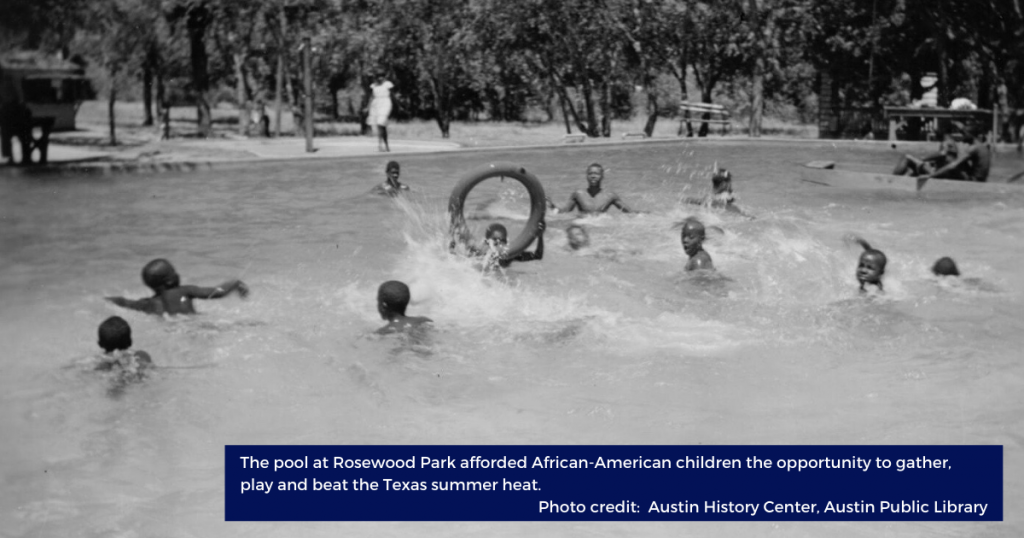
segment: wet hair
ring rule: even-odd
[[[128,349],[132,346],[131,331],[129,324],[122,318],[117,316],[111,316],[101,323],[98,330],[98,344],[107,353],[117,350],[124,350]]]
[[[386,172],[389,172],[393,169],[397,171],[400,171],[400,166],[398,162],[391,160],[393,161],[389,161],[386,165]]]
[[[960,276],[960,273],[956,264],[952,258],[948,257],[943,257],[936,261],[932,268],[932,272],[937,276]]]
[[[853,240],[863,247],[864,251],[861,256],[862,260],[865,257],[871,257],[879,260],[879,265],[880,273],[884,273],[887,262],[887,257],[882,251],[872,248],[871,245],[861,238],[856,238]]]
[[[381,303],[383,310],[388,313],[395,313],[400,315],[404,315],[407,306],[411,298],[411,294],[408,287],[405,283],[398,281],[388,281],[380,285],[377,296],[378,302]]]
[[[142,270],[142,278],[144,283],[153,290],[157,292],[180,286],[180,279],[170,262],[165,259],[155,259],[148,263]]]
[[[604,166],[599,163],[594,162],[587,167],[587,171],[588,170],[595,167],[599,169],[603,172],[604,172]]]
[[[486,229],[485,234],[485,238],[490,238],[495,232],[499,231],[503,232],[506,238],[508,237],[508,233],[506,227],[499,223],[493,223]]]
[[[681,235],[685,235],[688,230],[699,230],[702,234],[706,234],[706,229],[704,225],[697,218],[693,217],[688,217],[682,222],[682,226]]]

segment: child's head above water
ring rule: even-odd
[[[936,261],[932,268],[932,272],[937,276],[960,276],[960,273],[954,260],[949,257],[943,257]]]
[[[127,350],[132,346],[131,331],[129,324],[123,319],[117,316],[112,316],[107,319],[99,326],[98,333],[98,345],[108,353],[118,350]]]
[[[574,251],[589,246],[589,237],[585,229],[581,226],[577,224],[574,224],[569,226],[566,230],[569,245]]]
[[[396,180],[400,176],[400,164],[396,161],[389,161],[386,165],[386,174],[390,179],[393,175]]]
[[[593,163],[588,166],[586,174],[587,180],[591,187],[595,187],[600,186],[601,182],[603,179],[604,169],[602,165],[598,163]]]
[[[506,227],[498,223],[493,223],[485,230],[485,241],[497,243],[502,245],[507,244],[508,233]]]
[[[705,238],[706,232],[704,225],[694,217],[689,217],[684,222],[681,233],[681,240],[684,250],[688,256],[693,256],[702,249],[702,244]]]
[[[723,168],[717,168],[717,162],[716,164],[716,168],[712,174],[713,194],[717,195],[732,192],[732,188],[731,181],[732,177],[730,172]]]
[[[180,286],[180,279],[170,262],[164,259],[155,259],[147,264],[142,271],[142,278],[145,284],[157,293]]]
[[[407,285],[399,281],[388,281],[380,285],[377,296],[378,304],[378,310],[383,319],[387,319],[392,315],[397,315],[404,316],[406,309],[411,298],[411,294]]]
[[[864,240],[860,238],[854,238],[854,241],[858,243],[864,248],[864,252],[860,256],[856,272],[856,276],[862,290],[865,284],[872,284],[877,286],[882,290],[882,281],[881,279],[884,274],[887,261],[885,254],[881,251],[873,248]]]

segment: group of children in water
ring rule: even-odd
[[[622,212],[637,213],[617,193],[603,190],[604,168],[596,162],[586,170],[587,188],[572,192],[566,205],[560,207],[547,198],[547,205],[554,214],[578,211],[589,214],[600,213],[617,206]],[[537,247],[534,253],[525,252],[506,257],[502,252],[507,243],[507,229],[501,224],[493,224],[486,228],[483,249],[470,245],[463,236],[469,254],[484,257],[484,268],[493,266],[506,267],[514,261],[542,260],[544,221],[538,225]],[[379,332],[392,332],[431,320],[427,318],[411,318],[404,314],[410,296],[408,287],[401,282],[390,281],[381,285],[378,295],[378,308],[383,318],[390,323]],[[684,271],[715,270],[711,257],[703,247],[706,236],[706,227],[695,217],[689,217],[681,223],[681,241],[687,260],[684,266]],[[885,254],[860,237],[852,236],[848,239],[864,248],[855,273],[862,293],[869,284],[883,290],[883,277],[887,261]],[[731,173],[715,163],[712,173],[712,193],[704,198],[685,198],[686,203],[720,208],[745,215],[735,204]],[[937,171],[942,173],[948,165],[955,165],[949,169],[966,170],[965,162],[974,167],[983,166],[987,177],[987,161],[955,160],[954,155],[946,154],[950,160],[922,167],[906,159],[900,164],[916,168],[914,172],[922,175]],[[384,184],[375,187],[374,193],[395,196],[409,187],[398,182],[398,164],[392,160],[386,167],[387,179]],[[567,243],[572,250],[577,251],[590,246],[590,238],[584,226],[574,223],[566,227]],[[959,271],[952,258],[944,257],[933,264],[932,271],[936,276],[959,276]],[[946,144],[953,143],[950,137]],[[973,156],[972,150],[966,153]]]
[[[134,300],[121,297],[107,297],[108,301],[125,308],[158,315],[195,314],[193,299],[219,299],[234,293],[243,298],[250,292],[246,284],[236,279],[228,280],[215,288],[181,284],[179,275],[169,261],[156,258],[142,269],[142,280],[153,292],[153,296]],[[105,351],[97,370],[118,370],[127,375],[139,375],[154,364],[145,351],[132,350],[131,327],[122,317],[112,316],[100,324],[98,344]],[[565,206],[556,206],[549,198],[546,202],[554,213],[570,212],[576,210],[586,213],[601,213],[615,206],[624,212],[638,212],[625,203],[617,193],[603,190],[604,168],[595,162],[587,168],[587,188],[573,192]],[[411,298],[409,287],[400,281],[387,281],[379,286],[377,297],[378,312],[387,324],[376,332],[383,334],[399,332],[433,321],[425,317],[406,316],[406,310]],[[484,249],[466,244],[469,255],[483,257],[485,266],[507,267],[514,261],[535,261],[543,259],[545,222],[541,219],[536,238],[537,246],[534,251],[507,255],[508,231],[502,224],[492,224],[485,230]],[[680,238],[687,260],[684,271],[714,270],[711,257],[703,248],[707,229],[696,217],[689,217],[682,222]],[[855,273],[862,292],[869,284],[883,290],[883,277],[887,261],[885,254],[860,237],[852,236],[848,239],[864,248]],[[716,165],[712,173],[712,192],[707,198],[686,198],[686,202],[728,209],[735,208],[731,174]],[[385,167],[386,180],[370,192],[394,197],[410,188],[400,182],[400,165],[391,160]],[[591,244],[585,228],[575,223],[566,228],[569,247],[574,250],[584,249]],[[933,264],[932,271],[936,276],[959,276],[959,270],[952,258],[944,257]]]

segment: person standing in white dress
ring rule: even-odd
[[[388,143],[387,128],[387,123],[391,112],[392,106],[390,95],[390,91],[394,84],[386,79],[382,73],[377,75],[375,83],[371,83],[371,88],[373,97],[369,108],[368,123],[375,128],[378,138],[378,145],[379,151],[386,152],[390,151]]]

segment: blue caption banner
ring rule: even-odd
[[[421,446],[229,445],[225,447],[225,520],[230,521],[1003,521],[1003,446],[633,446],[437,445]]]

